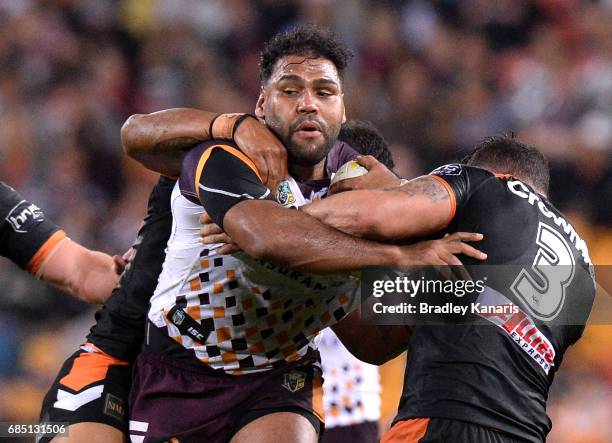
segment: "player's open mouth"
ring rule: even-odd
[[[296,130],[295,134],[299,136],[299,137],[308,138],[316,137],[322,135],[322,133],[319,125],[315,122],[307,121],[309,122],[304,122],[299,125]]]

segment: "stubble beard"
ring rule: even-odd
[[[323,127],[321,132],[324,140],[320,143],[310,142],[307,141],[297,142],[292,139],[296,131],[289,128],[284,134],[279,130],[282,126],[279,122],[272,119],[266,123],[268,128],[273,131],[287,149],[288,163],[301,166],[313,166],[318,164],[325,158],[332,148],[337,139],[339,132],[339,126],[334,137],[332,133],[334,131]]]
[[[287,149],[288,159],[289,163],[301,166],[313,166],[323,161],[330,151],[335,141],[329,138],[328,134],[324,134],[324,141],[318,144],[311,142],[296,143],[292,141],[292,134],[290,134],[287,141],[284,142]]]

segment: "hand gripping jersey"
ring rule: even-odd
[[[186,155],[180,177],[171,197],[173,224],[162,272],[152,300],[148,318],[159,331],[172,338],[190,354],[209,367],[237,375],[270,369],[301,358],[313,345],[313,339],[320,330],[340,320],[358,304],[357,281],[347,275],[311,275],[254,259],[245,254],[221,255],[217,253],[218,245],[201,245],[199,237],[199,217],[205,210],[217,224],[222,226],[225,213],[239,201],[255,199],[273,199],[271,193],[263,184],[253,163],[231,143],[212,141],[198,146]],[[286,206],[297,206],[325,193],[322,183],[310,182],[299,185],[291,178],[281,185],[277,198]],[[344,143],[337,143],[327,157],[327,173],[334,172],[340,165],[355,156]]]
[[[426,417],[461,420],[499,430],[529,442],[542,442],[552,426],[545,410],[548,390],[567,348],[580,338],[594,299],[595,289],[591,263],[586,245],[563,215],[549,202],[524,183],[510,176],[499,176],[480,168],[451,164],[437,169],[431,173],[449,189],[455,210],[448,232],[463,231],[484,233],[484,239],[476,246],[488,253],[487,266],[478,266],[475,260],[462,260],[473,279],[486,281],[485,289],[471,300],[477,309],[471,312],[474,321],[467,324],[423,325],[415,327],[409,346],[404,389],[395,421]]]
[[[368,421],[379,421],[381,401],[380,394],[381,388],[378,367],[363,362],[354,357],[342,344],[331,328],[326,328],[320,334],[318,342],[324,378],[324,392],[323,401],[325,413],[325,425],[326,429],[342,426],[356,425]]]
[[[38,277],[42,271],[42,266],[60,242],[67,238],[65,232],[59,228],[47,218],[40,208],[24,199],[11,187],[0,181],[0,255],[8,258],[14,262],[20,267],[27,270]]]

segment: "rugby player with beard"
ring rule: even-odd
[[[249,197],[261,195],[266,195],[265,187],[262,188],[259,171],[250,164],[248,159],[241,156],[235,152],[235,144],[215,142],[208,145],[200,146],[201,151],[190,151],[182,162],[189,167],[189,162],[197,158],[197,163],[202,165],[199,177],[203,180],[199,184],[203,185],[204,191],[215,193],[206,203],[212,205],[212,215],[221,223],[225,222],[231,212],[239,215],[228,218],[229,224],[235,223],[236,238],[243,234],[241,242],[245,249],[250,248],[251,255],[267,259],[274,262],[310,270],[325,271],[331,270],[333,265],[340,269],[349,269],[358,267],[368,264],[381,263],[385,262],[402,265],[414,263],[446,263],[451,262],[456,263],[455,258],[452,254],[462,252],[478,255],[471,247],[456,240],[460,238],[472,239],[472,236],[463,237],[459,236],[439,242],[432,242],[422,245],[416,245],[410,248],[400,248],[388,245],[379,245],[369,242],[361,242],[346,236],[340,236],[335,231],[327,229],[318,224],[313,225],[312,220],[297,211],[283,210],[282,219],[282,223],[275,223],[284,228],[288,226],[301,228],[304,234],[297,236],[290,244],[295,250],[283,246],[282,239],[268,237],[269,244],[261,241],[255,243],[263,232],[262,225],[267,229],[273,229],[274,223],[278,217],[272,217],[273,214],[282,215],[276,211],[282,210],[277,204],[270,201],[252,201]],[[311,192],[305,196],[301,189],[293,189],[294,195],[302,194],[300,196],[307,198],[321,190],[321,184],[317,178],[327,175],[326,167],[331,165],[332,161],[325,162],[325,154],[321,158],[317,143],[307,143],[313,140],[320,142],[327,140],[333,141],[336,136],[328,136],[329,126],[327,120],[320,117],[321,113],[319,106],[322,101],[328,100],[331,95],[337,100],[339,93],[340,81],[336,67],[331,68],[329,60],[322,62],[321,58],[313,58],[301,56],[290,60],[284,60],[289,63],[270,63],[272,71],[280,69],[285,71],[280,75],[285,83],[286,88],[277,88],[279,81],[268,83],[275,87],[274,91],[264,91],[258,103],[258,116],[264,120],[267,116],[276,125],[277,135],[282,134],[280,138],[295,139],[299,142],[305,142],[306,151],[304,155],[290,150],[290,157],[294,156],[297,161],[294,171],[296,175],[300,174],[302,178],[308,179],[303,190]],[[284,378],[283,386],[285,386],[285,390],[294,389],[306,395],[296,401],[296,407],[291,407],[290,403],[294,400],[288,401],[279,408],[277,403],[272,408],[260,407],[254,409],[255,414],[246,414],[249,405],[244,405],[240,397],[236,398],[232,396],[219,398],[226,411],[220,410],[206,401],[202,403],[208,403],[209,413],[221,415],[208,423],[223,431],[214,431],[212,437],[203,437],[209,439],[218,439],[222,441],[226,440],[242,426],[242,437],[238,434],[233,437],[236,442],[241,438],[247,438],[250,442],[256,439],[263,441],[267,438],[277,439],[286,437],[287,441],[312,441],[316,436],[315,431],[318,419],[312,412],[312,394],[309,399],[304,386],[316,381],[316,369],[307,368],[305,372],[299,371],[303,375],[295,374]],[[193,118],[193,110],[175,110],[168,112],[163,112],[156,115],[148,116],[154,123],[151,131],[146,130],[139,133],[148,141],[140,142],[140,146],[152,146],[157,147],[170,145],[185,145],[185,140],[198,140],[207,136],[206,128],[210,127],[213,135],[226,133],[225,137],[231,139],[238,136],[242,133],[249,132],[248,128],[253,128],[254,119],[246,118],[242,116],[235,116],[223,115],[211,122],[210,118],[199,127],[199,132],[192,138],[184,132],[180,133],[178,144],[172,132],[160,128],[158,118],[172,117],[178,128],[193,125],[197,118]],[[182,330],[180,336],[174,336],[175,340],[188,345],[178,348],[178,354],[173,353],[177,348],[171,349],[167,348],[162,350],[156,349],[161,354],[167,353],[172,354],[171,358],[172,362],[169,366],[174,366],[184,364],[190,365],[191,370],[194,364],[198,367],[197,372],[206,364],[205,359],[209,357],[209,363],[213,357],[218,356],[219,346],[211,345],[211,355],[203,357],[200,361],[193,359],[193,349],[186,339],[197,340],[203,338],[204,334],[200,336],[196,334],[183,336]],[[179,422],[182,417],[177,417],[176,413],[184,410],[179,408],[175,408],[163,414],[163,419],[155,420],[154,424],[143,420],[137,421],[132,439],[141,441],[146,437],[142,433],[146,434],[150,424],[157,426],[167,425],[181,427]],[[217,367],[221,367],[237,374],[243,371],[249,370],[251,366],[243,367],[235,364],[235,351],[243,351],[244,344],[240,337],[232,338],[232,345],[234,345],[233,340],[237,340],[236,347],[241,349],[225,350],[224,357],[229,356],[227,360],[223,358],[217,360]],[[205,370],[200,374],[204,377],[211,377],[221,383],[240,383],[247,384],[250,388],[255,376],[265,382],[264,374],[260,376],[256,372],[249,376],[228,375],[221,379],[215,378],[219,373],[212,373]],[[190,318],[194,312],[191,303],[194,299],[186,296],[194,294],[186,294],[182,299],[176,296],[174,313],[180,313],[174,320],[188,318],[177,310],[187,308],[186,313]],[[231,188],[221,189],[214,186],[234,186],[236,183],[228,183],[223,181],[224,176],[215,175],[216,172],[228,173],[228,169],[234,176],[239,178],[238,185],[247,185],[246,189],[237,189]],[[118,409],[116,399],[106,395],[105,412],[109,415],[121,415],[116,413]],[[153,149],[153,156],[158,162],[160,158],[167,157],[162,161],[164,172],[172,164],[163,149]],[[343,104],[339,109],[338,105],[342,103],[341,99],[336,101],[335,112],[332,112],[334,124],[338,128],[344,115]],[[245,213],[238,208],[253,205],[266,205],[265,209],[254,214]],[[279,362],[290,370],[292,362],[286,365],[286,360],[279,356],[279,352],[274,352],[268,357],[266,353],[266,359],[278,359],[272,363]],[[280,94],[284,97],[286,105],[288,100],[294,100],[293,106],[282,106],[282,100],[271,99],[273,94]],[[227,201],[217,195],[226,195],[230,193],[244,198],[237,201]],[[200,263],[202,267],[204,261],[217,263],[216,258],[227,259],[214,254],[207,258],[201,257]],[[286,121],[277,117],[284,112],[290,115],[297,112],[298,118],[292,117],[293,121]],[[98,371],[101,376],[93,382],[93,386],[107,375],[109,366],[107,362],[104,370]],[[330,322],[326,315],[322,315],[315,323],[312,334],[317,331],[319,321],[325,323]],[[192,430],[198,436],[211,431],[200,428],[188,430],[185,434],[189,434]],[[226,308],[234,307],[235,300],[230,296],[225,298]],[[227,411],[230,402],[239,403],[242,409]],[[311,168],[301,163],[315,160],[320,159],[315,168]],[[336,167],[341,158],[343,147],[339,146],[336,156]],[[220,262],[219,268],[226,271],[226,276],[235,276],[235,272],[230,272],[231,268],[226,270]],[[102,350],[88,349],[87,352],[93,355],[103,354]],[[170,423],[163,423],[169,416],[171,412],[177,420]],[[289,355],[290,359],[302,360],[298,352]],[[65,369],[69,376],[76,372],[71,369],[71,365],[66,365]],[[154,368],[150,366],[142,371],[159,370],[159,360]],[[255,230],[259,230],[259,234],[247,231],[240,231],[245,228],[250,227]],[[146,383],[145,389],[153,390],[158,387],[152,384]],[[218,286],[235,280],[221,282],[212,287],[214,294]],[[167,336],[160,337],[159,333],[156,339],[158,346]],[[279,55],[274,57],[274,62],[290,56]],[[240,313],[232,315],[232,322],[239,320]],[[163,321],[170,320],[164,311],[164,316],[156,319]],[[107,337],[107,349],[113,348],[108,343],[113,341],[112,337]],[[329,254],[329,242],[335,246],[333,253]],[[207,277],[200,276],[200,290]],[[334,85],[337,91],[330,93],[327,89]],[[79,380],[79,387],[86,388],[87,384],[83,385],[83,380]],[[363,248],[370,248],[370,254],[365,254]],[[197,282],[190,280],[190,288],[193,281],[194,288],[198,286]],[[151,380],[149,372],[145,374],[147,381]],[[220,193],[209,191],[211,189],[225,191]],[[186,120],[182,118],[191,113],[191,118]],[[224,338],[227,331],[226,327],[222,327]],[[145,357],[142,362],[144,367],[148,365]],[[197,331],[199,328],[191,323],[192,329]],[[219,180],[220,182],[211,183],[205,180]],[[200,114],[200,117],[204,116],[204,120],[211,115]],[[304,406],[304,400],[308,400],[311,404]],[[185,439],[193,438],[199,439],[192,434]],[[155,335],[155,329],[150,329],[151,335]],[[267,293],[263,291],[262,296],[264,301]],[[259,366],[265,366],[269,363],[264,361]],[[132,118],[129,122],[134,123],[138,119]],[[220,335],[217,330],[215,335],[218,340]],[[273,373],[278,368],[266,370]],[[310,79],[304,84],[304,76]],[[65,379],[58,377],[59,384]],[[324,75],[332,73],[331,79]],[[319,240],[312,235],[321,235]],[[246,378],[241,383],[237,380],[241,378]],[[299,90],[292,89],[291,86],[297,86]],[[337,316],[339,311],[335,310],[333,315]],[[280,434],[282,431],[287,433],[284,437]],[[190,189],[184,189],[186,196]],[[144,260],[140,266],[147,266]],[[149,355],[156,350],[149,349]],[[257,394],[264,394],[260,388]],[[324,143],[328,149],[330,148],[329,143]],[[296,253],[297,249],[301,249],[301,254]],[[146,159],[146,155],[142,155],[141,160]],[[249,395],[248,399],[252,401],[253,396]],[[150,144],[151,136],[155,141]],[[232,171],[231,162],[236,170]],[[260,141],[266,141],[265,135]],[[221,310],[215,310],[215,319],[217,313]],[[154,428],[151,432],[160,432]],[[275,434],[270,434],[270,430],[274,430]],[[121,315],[114,315],[116,320]],[[264,224],[259,223],[263,217]],[[292,220],[299,222],[293,225]],[[73,381],[80,377],[72,377]],[[269,179],[274,174],[268,174]],[[92,332],[91,337],[97,335]],[[171,343],[166,340],[165,345]],[[131,124],[125,125],[128,129]],[[344,254],[340,251],[345,248]],[[188,179],[186,186],[190,185]],[[247,191],[238,193],[234,191]],[[300,244],[307,247],[303,249]],[[197,294],[204,296],[203,292]],[[165,354],[162,359],[169,356]],[[175,434],[172,430],[167,432]],[[164,279],[163,273],[160,280]],[[228,367],[223,366],[228,362]],[[75,405],[76,410],[80,405]],[[266,104],[266,98],[270,99]],[[177,111],[181,116],[177,117]],[[178,162],[174,162],[175,168]],[[210,168],[216,163],[216,167]],[[198,185],[194,182],[194,188]],[[347,303],[346,300],[339,303]],[[173,341],[171,345],[177,345]],[[276,390],[278,385],[274,384]],[[280,413],[279,410],[286,410]],[[342,112],[337,111],[342,108]],[[191,153],[192,158],[188,158]],[[318,187],[318,191],[313,190]],[[191,189],[193,194],[195,189]],[[185,302],[190,305],[185,306]],[[306,353],[311,352],[306,349]],[[182,357],[177,356],[182,353]],[[263,193],[258,194],[259,190]],[[143,294],[138,295],[142,298]],[[129,321],[134,320],[130,317]],[[308,306],[308,300],[305,305]],[[332,302],[331,298],[328,303]],[[208,347],[205,352],[209,351]],[[218,400],[215,405],[219,404]],[[337,129],[333,129],[337,133]],[[302,255],[301,259],[298,255]],[[125,293],[123,299],[125,300]]]
[[[130,404],[131,437],[218,441],[316,441],[322,418],[319,360],[311,339],[322,329],[338,321],[359,304],[355,282],[345,275],[314,276],[300,271],[323,273],[349,271],[371,265],[405,266],[421,263],[420,246],[403,247],[361,240],[330,229],[300,211],[286,209],[271,196],[253,163],[231,143],[214,139],[190,150],[183,159],[181,174],[172,196],[173,230],[157,288],[152,298],[146,344],[137,360]],[[316,29],[304,28],[278,36],[268,43],[262,55],[262,89],[254,114],[280,138],[288,151],[288,186],[291,197],[283,203],[301,205],[324,192],[321,182],[342,163],[346,147],[335,143],[341,124],[345,120],[341,78],[347,54],[339,43]],[[199,241],[198,219],[204,211],[231,236],[246,254],[224,255],[218,252],[220,245],[202,246]],[[227,123],[214,120],[211,132],[222,131]],[[457,245],[462,251],[470,249],[476,257],[480,254],[467,244]],[[246,117],[235,117],[238,124]]]

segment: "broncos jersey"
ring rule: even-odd
[[[342,426],[349,426],[367,422],[376,422],[380,417],[381,395],[381,387],[378,367],[361,361],[352,355],[344,346],[330,327],[321,331],[318,342],[318,348],[320,353],[324,379],[324,389],[323,402],[325,414],[325,425],[326,429]]]
[[[497,175],[480,168],[451,164],[436,169],[431,175],[447,187],[451,196],[453,212],[448,231],[481,232],[485,238],[476,246],[489,255],[485,267],[470,259],[462,260],[473,279],[485,281],[484,290],[473,297],[470,323],[415,326],[409,346],[404,388],[396,421],[424,417],[462,420],[498,430],[529,442],[542,442],[552,426],[545,410],[548,391],[566,349],[580,338],[593,303],[595,290],[592,266],[586,245],[566,218],[543,196],[524,183],[510,176]]]
[[[166,252],[166,259],[153,297],[148,317],[152,325],[181,345],[185,352],[209,367],[237,375],[270,369],[299,359],[315,346],[313,339],[320,330],[340,320],[359,303],[357,280],[347,275],[312,275],[255,259],[243,253],[223,256],[217,252],[220,245],[202,245],[199,236],[199,217],[205,210],[217,224],[222,226],[225,213],[234,205],[244,200],[265,199],[274,200],[274,196],[263,184],[253,163],[232,143],[211,141],[194,148],[185,157],[181,175],[171,197],[173,224]],[[278,201],[287,207],[298,206],[324,194],[329,180],[300,183],[290,178],[279,186]],[[327,158],[326,167],[329,176],[344,162],[354,158],[355,154],[345,143],[336,143]]]
[[[11,187],[0,181],[0,255],[8,258],[24,269],[35,275],[39,276],[43,264],[60,242],[67,238],[65,232],[48,219],[40,208],[24,199]]]

